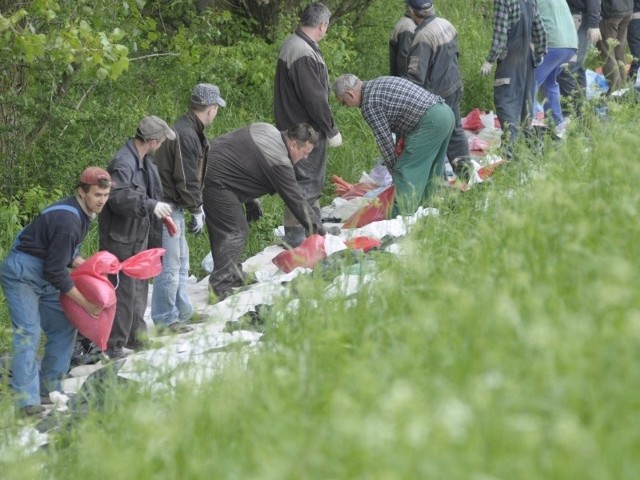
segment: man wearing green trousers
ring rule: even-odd
[[[434,192],[437,183],[442,176],[446,152],[455,123],[453,111],[444,103],[442,98],[403,78],[386,76],[364,82],[352,74],[343,74],[333,82],[334,94],[340,103],[349,107],[360,107],[362,115],[372,130],[386,166],[392,174],[395,187],[395,198],[392,215],[409,215],[414,213],[419,205],[428,203]],[[393,134],[405,137],[404,151],[398,156],[395,151]]]

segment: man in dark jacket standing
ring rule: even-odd
[[[307,6],[301,15],[298,29],[283,42],[279,52],[275,76],[274,95],[274,110],[276,127],[283,131],[302,123],[307,123],[320,133],[320,139],[307,159],[297,164],[295,168],[296,178],[303,192],[307,203],[319,213],[319,202],[326,176],[327,146],[336,147],[341,145],[342,137],[335,123],[329,104],[329,82],[327,68],[317,44],[326,36],[331,14],[329,10],[323,3],[315,2]],[[284,242],[291,247],[297,246],[305,239],[305,230],[289,209],[285,207],[284,222],[285,235]]]
[[[153,154],[166,139],[174,140],[176,135],[163,120],[155,116],[143,117],[138,125],[135,138],[131,139],[115,154],[107,169],[111,175],[114,185],[108,202],[100,214],[99,225],[100,249],[109,251],[122,261],[148,248],[161,246],[162,225],[159,220],[171,215],[172,209],[168,203],[162,201],[162,187],[157,168],[153,159]],[[112,358],[121,358],[125,356],[124,347],[135,350],[141,348],[147,330],[144,315],[146,309],[148,293],[148,281],[133,279],[120,271],[118,276],[109,276],[113,284],[119,286],[116,290],[117,302],[115,317],[105,354]]]
[[[405,77],[407,72],[409,51],[410,51],[416,24],[411,17],[409,3],[405,4],[405,13],[398,21],[394,27],[389,40],[389,48],[390,76],[396,76]]]
[[[213,122],[220,106],[224,107],[226,103],[221,97],[218,87],[210,84],[197,84],[193,90],[190,100],[189,111],[177,120],[173,126],[177,139],[165,141],[154,155],[162,183],[164,201],[172,206],[172,219],[179,231],[172,237],[164,227],[162,246],[166,250],[162,260],[162,273],[154,278],[151,305],[151,318],[158,329],[176,333],[190,332],[190,328],[184,324],[195,314],[187,294],[186,287],[189,270],[189,249],[186,237],[185,210],[191,212],[190,233],[199,234],[204,224],[204,215],[202,211],[202,189],[209,145],[204,133],[205,128]]]
[[[409,54],[407,78],[432,93],[441,96],[453,112],[455,117],[455,126],[449,142],[447,156],[455,174],[459,177],[468,179],[468,173],[470,166],[468,140],[461,123],[460,106],[463,91],[463,87],[458,60],[459,53],[458,44],[458,34],[454,26],[444,18],[437,17],[431,0],[409,0],[410,16],[417,25]]]
[[[248,234],[248,219],[243,208],[243,204],[266,194],[278,193],[297,221],[309,231],[324,235],[325,231],[318,213],[305,202],[303,193],[295,178],[294,165],[308,157],[319,140],[319,134],[309,124],[301,124],[283,132],[268,123],[254,123],[216,138],[211,145],[203,193],[205,217],[214,264],[209,280],[210,288],[220,301],[230,295],[234,287],[243,286],[245,279],[240,260]]]

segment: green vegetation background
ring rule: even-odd
[[[300,279],[295,286],[298,309],[285,308],[291,298],[276,304],[258,353],[239,347],[224,353],[225,371],[199,387],[179,382],[168,392],[142,385],[111,385],[101,405],[95,405],[85,419],[59,430],[49,448],[27,458],[3,460],[4,478],[234,478],[289,479],[307,478],[588,479],[635,479],[640,468],[640,402],[636,396],[640,380],[640,294],[637,287],[638,252],[638,124],[635,97],[609,103],[605,120],[588,108],[581,123],[576,120],[563,144],[544,138],[544,153],[535,156],[523,150],[518,163],[497,173],[491,182],[464,195],[442,194],[439,215],[417,223],[399,258],[376,257],[376,282],[365,284],[352,298],[328,297],[325,271]],[[218,84],[228,104],[208,132],[212,137],[253,121],[270,121],[273,69],[279,40],[290,32],[296,15],[284,19],[271,44],[245,32],[231,15],[200,17],[153,40],[139,56],[173,52],[179,56],[155,56],[136,61],[116,80],[78,82],[61,105],[50,98],[20,99],[18,107],[50,115],[48,128],[7,176],[0,214],[6,216],[1,246],[7,249],[22,220],[60,192],[68,192],[80,168],[92,163],[105,165],[142,116],[151,112],[171,120],[181,114],[192,85],[202,80]],[[321,46],[333,77],[350,71],[367,79],[387,73],[387,37],[403,8],[401,3],[374,0],[359,18],[345,17],[333,24]],[[491,109],[491,82],[477,74],[490,43],[490,2],[453,0],[436,4],[437,11],[455,24],[460,32],[462,70],[465,81],[464,112],[474,107]],[[329,171],[354,181],[379,155],[359,112],[333,105],[346,144],[330,153]],[[266,217],[254,228],[248,256],[272,241],[271,229],[280,222],[281,203],[269,198]],[[205,237],[191,238],[194,272],[207,250]],[[4,395],[1,416],[7,437],[13,432],[8,399]],[[3,351],[8,351],[9,323],[3,318]],[[87,254],[97,248],[95,235],[86,243]],[[31,84],[45,85],[47,77],[43,71]],[[213,362],[221,358],[212,354],[193,363]],[[326,202],[332,197],[331,186],[326,187]],[[155,42],[167,44],[154,52]]]

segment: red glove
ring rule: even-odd
[[[168,233],[170,237],[173,237],[178,231],[176,224],[172,220],[171,216],[166,216],[162,219],[167,229]]]

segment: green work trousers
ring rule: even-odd
[[[439,103],[429,108],[421,118],[414,130],[406,136],[404,150],[396,162],[393,174],[395,189],[395,197],[392,215],[412,215],[417,209],[419,205],[427,203],[434,192],[437,183],[442,177],[447,148],[455,123],[454,115],[450,107],[443,103]]]

